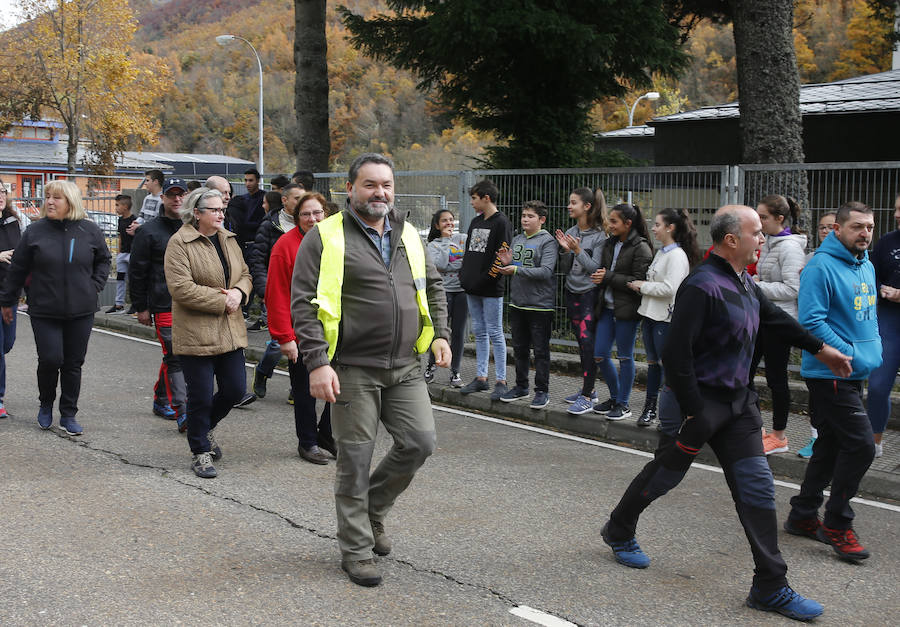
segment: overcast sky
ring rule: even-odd
[[[15,8],[16,4],[15,0],[0,0],[0,26],[4,29],[14,25],[17,21],[13,15],[19,11]]]

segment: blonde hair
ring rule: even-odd
[[[44,191],[45,196],[50,193],[59,192],[66,199],[68,206],[68,212],[65,218],[74,221],[81,220],[87,218],[87,214],[84,208],[80,191],[76,184],[65,180],[54,180],[46,184]],[[46,208],[43,204],[40,213],[41,218],[46,217]]]

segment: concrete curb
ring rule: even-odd
[[[655,427],[639,428],[633,420],[609,421],[604,417],[591,413],[578,416],[567,413],[562,405],[552,406],[539,410],[530,409],[526,401],[507,403],[491,401],[487,393],[464,395],[454,388],[432,383],[429,387],[429,392],[436,403],[487,414],[506,420],[524,423],[574,435],[587,437],[644,451],[652,452],[656,449],[658,438]],[[869,496],[889,499],[900,502],[900,474],[870,469],[862,480],[859,497]],[[771,468],[776,478],[799,483],[803,481],[808,461],[793,454],[767,456]],[[710,448],[706,445],[698,456],[698,461],[718,467],[718,461]]]

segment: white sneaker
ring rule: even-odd
[[[878,458],[882,457],[883,453],[883,443],[876,443],[875,446],[875,453],[874,458]]]

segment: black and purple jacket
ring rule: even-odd
[[[672,388],[685,415],[692,416],[702,412],[705,396],[726,402],[739,390],[748,386],[752,356],[760,323],[787,343],[815,353],[822,347],[822,341],[809,333],[792,318],[766,298],[745,270],[739,277],[725,259],[713,253],[684,280],[677,293],[673,314],[662,357],[667,384]]]

